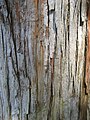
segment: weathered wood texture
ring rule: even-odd
[[[90,82],[90,36],[90,14],[89,5],[87,6],[87,0],[0,0],[0,120],[90,120],[90,90],[89,86]]]

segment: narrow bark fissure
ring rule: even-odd
[[[84,65],[84,74],[83,83],[85,90],[85,95],[88,95],[88,90],[86,80],[86,74],[87,76],[86,70],[86,66],[87,62],[86,64],[87,60],[86,62],[87,52],[87,44],[88,46],[87,41],[87,37],[85,37],[85,45],[84,58],[85,56]]]
[[[78,120],[80,120],[81,108],[81,81],[80,83],[80,87],[79,96],[78,109]]]
[[[61,0],[61,18],[63,13],[62,12],[63,4],[63,0]]]
[[[1,32],[2,40],[3,52],[3,56],[5,59],[5,55],[4,48],[5,48],[4,45],[4,39],[3,35],[4,37],[2,26],[1,24]]]
[[[2,114],[1,112],[1,116],[2,120],[4,120],[4,119],[3,115],[4,117],[3,112],[3,104],[2,100],[3,102],[2,97],[0,93],[0,98],[1,102],[0,100],[1,104],[1,109],[0,107]]]
[[[78,30],[78,19],[79,21],[78,16],[77,14],[77,33],[76,46],[76,50],[75,57],[76,55],[75,67],[75,79],[77,75],[77,71],[78,67],[77,69],[78,63],[78,33],[79,35]]]
[[[75,95],[75,85],[74,81],[74,77],[73,75],[73,79],[72,90],[72,94],[74,98]]]
[[[66,19],[65,18],[66,16],[65,16],[66,10],[64,11],[64,13],[63,13],[63,23],[64,23],[64,37],[65,37],[64,42],[65,42],[65,47],[64,48],[65,48],[65,56],[66,56],[66,50],[67,50],[67,26],[66,26]],[[66,9],[66,8],[65,8]]]
[[[82,15],[82,0],[80,2],[80,26],[83,26]]]
[[[63,56],[62,47],[60,46],[61,49],[60,54],[60,81],[59,94],[59,105],[61,103],[62,95],[62,60]],[[59,116],[59,119],[61,120],[61,116],[60,114]],[[59,115],[60,113],[61,111],[60,107],[59,110]]]
[[[9,71],[8,62],[7,49],[7,44],[6,47],[6,73],[7,77],[6,75],[7,79],[7,97],[9,108],[9,119],[11,120],[11,108],[10,95],[10,86],[9,75]]]
[[[69,91],[70,81],[70,0],[68,0],[68,7],[67,20],[68,18],[67,23],[67,28],[68,40],[68,73],[69,77],[68,75],[69,82],[68,85],[68,89]]]
[[[32,113],[31,112],[31,79],[29,79],[29,101],[28,114]]]
[[[54,19],[55,31],[55,44],[54,48],[55,52],[54,50],[54,57],[55,55],[54,60],[54,64],[55,62],[56,55],[57,47],[57,35],[58,37],[57,31],[57,27]]]
[[[76,41],[76,55],[75,68],[75,78],[77,75],[77,66],[78,62],[77,64],[78,58],[78,38]]]
[[[49,5],[48,0],[47,0],[47,4],[48,14],[47,12],[48,20],[48,29],[49,27]],[[49,30],[48,32],[48,38],[49,36]]]
[[[26,58],[27,60],[26,53],[26,49],[27,45],[26,44],[27,38],[25,37],[24,40],[24,62],[25,66],[24,64],[25,70],[25,77],[27,77],[27,61]],[[24,34],[25,36],[27,35],[25,35],[26,33],[26,29],[25,28],[25,33],[24,31],[25,34]]]

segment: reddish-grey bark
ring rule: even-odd
[[[0,0],[0,120],[90,120],[90,86],[89,88],[90,80],[89,71],[90,63],[90,29],[90,18],[89,1],[83,0],[22,0]]]

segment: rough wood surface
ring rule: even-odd
[[[90,120],[90,74],[90,40],[90,13],[88,7],[90,7],[85,0],[14,0],[0,0],[0,120]]]

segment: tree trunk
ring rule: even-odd
[[[89,5],[88,1],[84,0],[14,0],[0,0],[0,120],[90,120],[90,66],[90,12]]]

